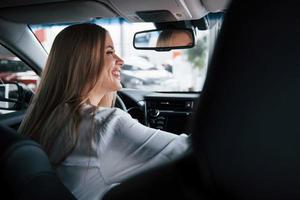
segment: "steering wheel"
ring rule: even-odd
[[[125,104],[119,95],[117,93],[116,98],[115,107],[119,108],[125,111],[126,113],[127,111],[127,109]]]

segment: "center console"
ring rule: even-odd
[[[144,96],[145,104],[145,117],[146,125],[153,128],[159,129],[173,133],[177,134],[186,133],[191,133],[191,125],[190,125],[193,112],[196,107],[197,101],[199,94],[189,93],[155,93]]]

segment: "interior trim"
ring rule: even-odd
[[[94,18],[103,18],[101,17],[110,18],[118,16],[106,3],[98,1],[66,1],[64,2],[59,2],[40,4],[34,5],[5,8],[0,9],[0,18],[10,21],[18,23],[35,24],[44,24],[74,22],[80,22],[89,21]]]

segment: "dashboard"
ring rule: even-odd
[[[193,117],[194,112],[197,107],[197,103],[200,93],[185,93],[163,92],[156,92],[124,88],[120,91],[118,91],[119,100],[116,101],[116,106],[127,111],[132,117],[136,119],[141,123],[149,127],[166,131],[177,134],[185,133],[190,135],[191,131],[191,125]],[[10,113],[4,115],[0,115],[0,123],[4,124],[12,128],[17,130],[21,122],[25,115],[26,110],[21,110],[16,112]]]
[[[199,93],[179,93],[151,92],[135,90],[128,89],[124,89],[120,91],[119,90],[118,94],[124,102],[127,108],[127,112],[141,123],[149,127],[159,129],[173,133],[177,134],[186,133],[188,134],[191,133],[191,128],[190,124],[192,120],[194,112],[197,106],[197,102],[199,97]]]

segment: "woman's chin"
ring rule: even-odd
[[[106,85],[106,87],[104,86],[106,88],[107,92],[115,92],[123,88],[121,82],[119,81],[115,81],[111,84],[109,84],[111,85],[107,87]]]
[[[123,87],[121,83],[119,83],[117,90],[121,90]]]
[[[120,82],[116,84],[114,88],[114,91],[117,91],[122,89],[123,88],[121,83]]]

